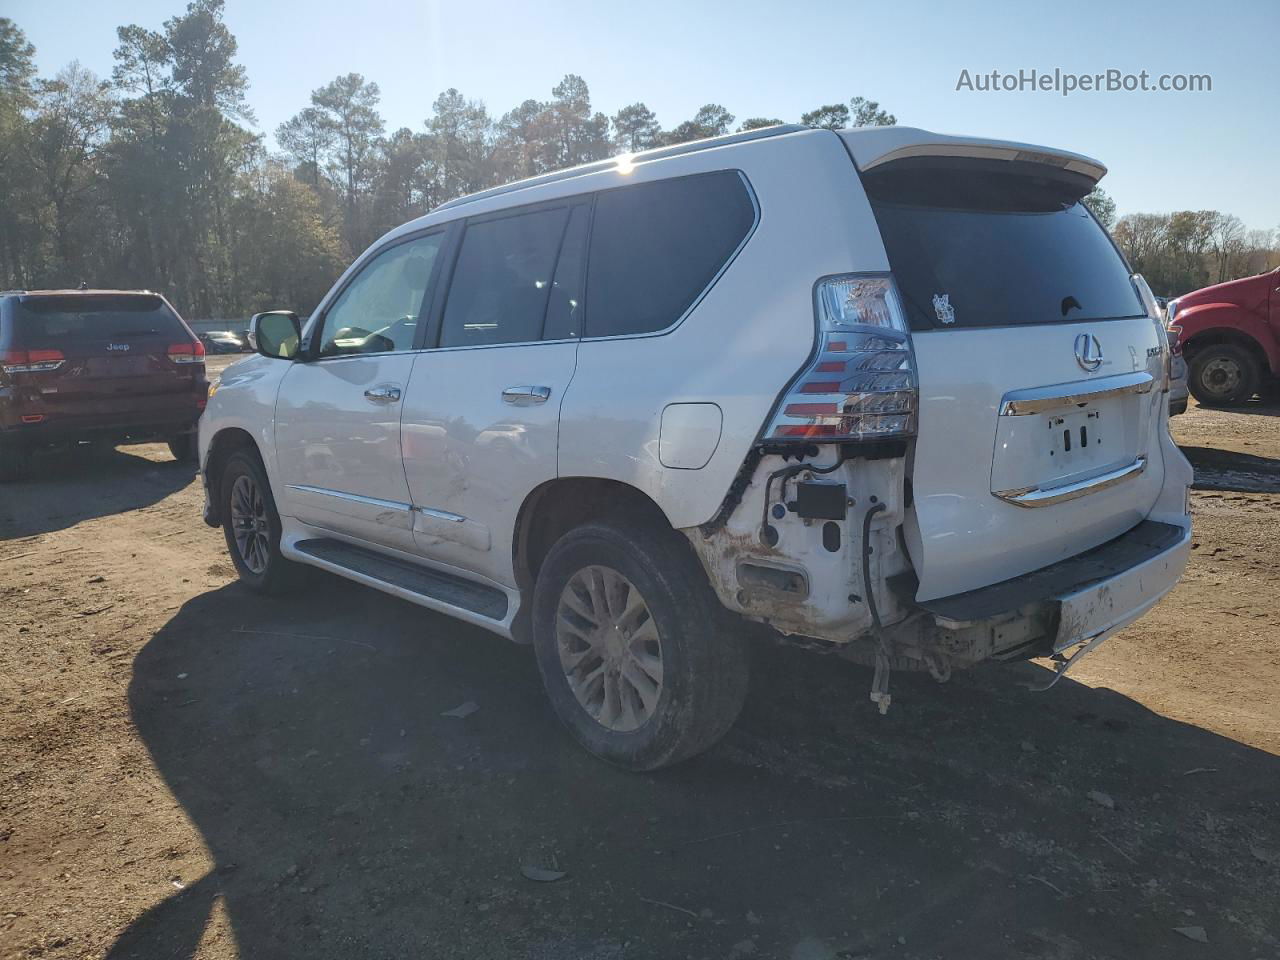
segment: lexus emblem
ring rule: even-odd
[[[1074,347],[1075,358],[1079,366],[1087,372],[1095,372],[1103,362],[1103,352],[1097,337],[1091,334],[1081,333],[1075,338]]]

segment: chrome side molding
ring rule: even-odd
[[[1089,495],[1114,486],[1129,479],[1140,475],[1146,470],[1147,456],[1140,456],[1128,465],[1088,479],[1053,487],[1044,488],[1036,486],[998,491],[993,491],[993,495],[1017,506],[1030,508],[1047,506]]]
[[[1151,374],[1144,372],[1134,372],[1090,380],[1012,391],[1003,396],[999,411],[999,416],[1027,416],[1075,405],[1082,405],[1104,399],[1129,394],[1144,394],[1152,391],[1155,381]]]
[[[420,506],[415,508],[418,512],[426,516],[457,523],[465,522],[467,518],[450,512],[427,507]]]
[[[413,506],[407,503],[386,500],[305,484],[288,484],[287,489],[298,492],[325,496],[350,502],[391,510],[410,512]]]

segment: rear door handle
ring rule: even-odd
[[[504,402],[518,406],[528,406],[545,403],[551,395],[551,388],[547,386],[522,385],[509,387],[502,391],[502,398]]]
[[[401,388],[395,385],[383,384],[364,391],[364,397],[372,403],[383,405],[398,402],[401,398]]]

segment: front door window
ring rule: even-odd
[[[382,252],[369,262],[336,299],[324,316],[319,351],[322,357],[407,351],[413,348],[415,335],[428,307],[427,292],[444,237],[442,232],[398,244]]]

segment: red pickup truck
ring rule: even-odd
[[[1189,389],[1201,405],[1226,406],[1243,403],[1257,394],[1273,394],[1280,385],[1280,267],[1267,273],[1203,288],[1170,301],[1167,309],[1170,330],[1179,330],[1178,341],[1189,365]]]

